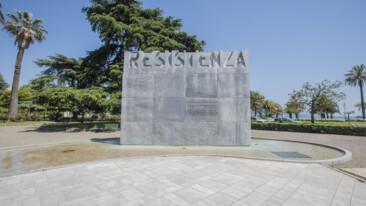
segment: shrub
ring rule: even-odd
[[[252,129],[263,130],[285,131],[296,132],[319,133],[334,134],[347,135],[366,136],[366,127],[359,126],[345,125],[333,125],[311,124],[289,123],[260,123],[252,122],[251,127],[252,125]]]

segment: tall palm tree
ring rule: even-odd
[[[11,97],[11,101],[9,107],[9,114],[8,119],[13,120],[17,117],[18,103],[18,91],[21,68],[24,52],[32,44],[36,42],[40,42],[44,40],[47,32],[42,25],[42,20],[38,19],[32,20],[32,13],[18,11],[16,15],[12,14],[8,14],[9,20],[4,23],[4,30],[10,34],[15,37],[15,44],[18,48],[18,52],[17,54],[15,68],[12,85]]]
[[[0,2],[0,23],[3,24],[5,20],[4,16],[1,9],[2,9],[2,6]]]
[[[353,66],[351,70],[347,73],[345,75],[345,81],[348,85],[353,86],[359,86],[360,90],[361,102],[362,118],[365,119],[365,108],[363,90],[363,86],[366,80],[366,70],[365,65],[361,64],[362,65],[357,65]]]

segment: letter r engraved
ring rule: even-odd
[[[129,52],[130,56],[130,67],[133,68],[139,68],[139,63],[138,61],[140,56],[140,52],[136,53],[133,53]]]

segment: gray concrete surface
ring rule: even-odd
[[[248,61],[246,52],[199,52],[191,53],[174,51],[170,52],[137,53],[125,52],[125,57],[123,79],[121,134],[121,144],[142,145],[250,145],[250,98]]]
[[[344,168],[366,168],[366,137],[360,136],[335,135],[329,134],[320,134],[304,133],[288,132],[270,131],[256,130],[252,130],[252,137],[257,137],[274,139],[289,140],[296,140],[300,141],[316,143],[328,145],[332,145],[344,148],[352,152],[352,160],[343,164],[338,165],[335,167]]]
[[[33,125],[29,126],[23,125],[21,126],[0,126],[0,149],[6,149],[19,147],[23,147],[30,146],[28,147],[36,146],[49,145],[66,143],[81,142],[90,142],[90,138],[105,138],[120,137],[120,131],[110,132],[95,132],[79,131],[75,132],[63,131],[45,131],[39,130],[39,125]]]
[[[29,146],[29,147],[47,145],[66,143],[89,142],[91,138],[115,138],[120,136],[120,131],[110,132],[102,132],[98,133],[92,132],[67,132],[63,131],[43,132],[37,130],[38,126],[0,126],[0,149],[5,149]],[[366,154],[365,150],[366,146],[366,137],[358,136],[335,135],[325,134],[296,133],[292,132],[265,131],[256,130],[252,130],[252,137],[288,140],[294,140],[332,145],[345,148],[352,152],[352,160],[346,163],[336,166],[340,168],[366,168]]]
[[[292,206],[322,206],[326,205],[337,206],[341,205],[358,206],[366,206],[366,185],[350,177],[320,165],[273,162],[217,157],[147,157],[143,158],[119,159],[70,166],[62,168],[8,177],[0,178],[0,205],[106,205],[122,205],[126,206],[149,205],[169,206],[184,205],[209,206],[251,206],[258,205],[271,206],[275,205]]]

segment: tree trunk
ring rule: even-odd
[[[81,123],[84,123],[85,115],[85,113],[83,111],[81,115],[82,116],[81,121]]]
[[[321,119],[324,119],[325,117],[325,113],[323,113],[319,114],[321,115]]]
[[[73,120],[77,120],[78,118],[78,112],[72,112],[72,118]]]
[[[361,106],[362,114],[362,118],[365,119],[365,107],[364,102],[363,87],[363,82],[361,81],[359,81],[360,92],[361,98]]]
[[[24,49],[22,48],[18,48],[18,51],[16,59],[15,69],[13,78],[11,94],[11,98],[9,108],[8,120],[16,120],[18,111],[18,94],[19,82],[21,70],[21,66],[24,53]]]
[[[311,123],[314,123],[315,121],[314,114],[315,113],[311,112]]]
[[[289,114],[289,118],[292,119],[292,113],[287,113]]]
[[[330,114],[330,115],[331,120],[332,119],[334,118],[333,113]]]
[[[314,123],[315,121],[314,115],[315,111],[313,110],[315,110],[314,106],[315,108],[315,104],[314,99],[311,103],[311,110],[310,108],[311,112],[310,110],[311,116],[311,123]]]

